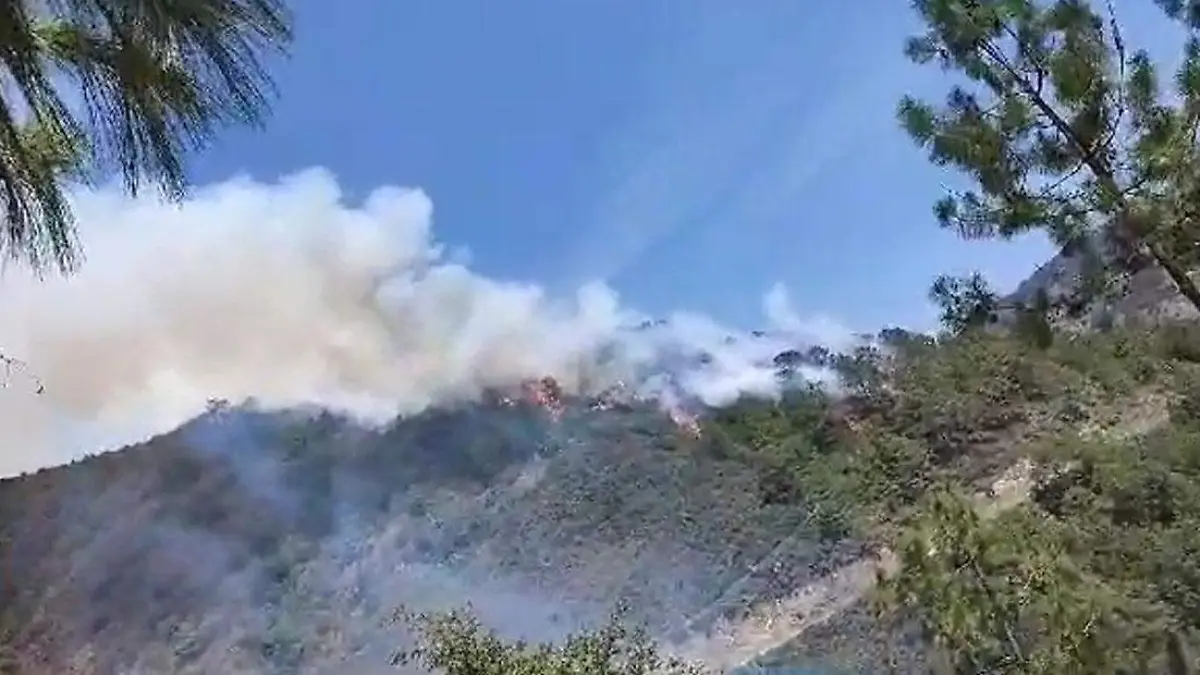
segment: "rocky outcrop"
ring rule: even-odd
[[[1071,300],[1079,295],[1085,270],[1085,257],[1079,252],[1062,251],[1039,267],[1012,292],[1001,299],[996,322],[1003,325],[1013,323],[1018,307],[1035,305],[1041,293],[1056,306],[1052,318],[1059,327],[1079,330],[1096,329],[1107,325],[1153,325],[1196,318],[1200,315],[1176,290],[1173,283],[1162,269],[1151,264],[1125,276],[1111,298],[1097,299],[1074,308]],[[1198,278],[1199,272],[1193,272],[1193,279]]]

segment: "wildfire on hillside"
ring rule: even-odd
[[[547,411],[551,418],[556,421],[561,420],[565,408],[562,389],[555,379],[547,376],[540,379],[523,383],[522,387],[523,397],[526,402],[540,407]]]
[[[527,380],[518,387],[506,394],[502,394],[497,402],[504,407],[514,407],[518,405],[526,405],[535,406],[543,409],[556,421],[560,420],[565,409],[562,390],[556,381],[550,377],[544,377],[537,380]]]
[[[678,407],[670,407],[667,412],[669,417],[681,432],[687,435],[698,439],[702,437],[702,432],[698,418],[694,415]]]
[[[562,388],[554,378],[548,376],[536,380],[532,379],[524,382],[512,392],[499,398],[499,404],[508,407],[523,405],[535,406],[542,409],[555,421],[561,421],[566,409],[565,395]],[[596,411],[610,410],[628,406],[636,397],[623,382],[618,382],[615,386],[598,395],[589,404],[590,409]],[[702,434],[698,417],[679,406],[671,405],[664,408],[666,415],[682,433],[694,438],[700,438]]]

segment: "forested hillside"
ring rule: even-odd
[[[1200,503],[1191,494],[1193,399],[1200,382],[1200,356],[1191,327],[1059,337],[1047,345],[983,333],[937,339],[890,330],[879,345],[843,355],[807,354],[840,372],[847,395],[834,396],[815,387],[795,390],[784,402],[748,401],[703,417],[700,438],[685,433],[655,408],[596,409],[571,400],[558,420],[540,406],[492,404],[432,413],[372,432],[331,416],[267,416],[227,408],[150,443],[0,484],[7,579],[8,654],[27,672],[55,672],[72,662],[84,672],[109,672],[124,665],[175,672],[274,672],[327,667],[355,658],[381,665],[406,641],[404,624],[387,625],[393,609],[446,610],[467,602],[504,635],[551,639],[600,620],[621,603],[628,619],[666,642],[731,623],[910,531],[951,527],[953,510],[931,509],[930,494],[983,491],[1022,456],[1072,470],[1039,477],[1028,503],[949,540],[948,557],[975,540],[986,577],[1005,580],[996,602],[1015,602],[1023,622],[1052,622],[1063,638],[1086,637],[1100,607],[1145,608],[1096,635],[1086,654],[1121,658],[1160,649],[1168,628],[1194,628],[1188,542]],[[804,662],[870,672],[891,658],[906,672],[921,672],[927,651],[915,630],[897,631],[865,595],[849,612],[813,626],[764,661]],[[893,589],[921,609],[938,609],[948,596],[924,597],[932,588],[972,602],[974,582],[936,564],[896,577],[928,583]],[[1005,598],[1021,589],[1019,574],[1050,574],[1028,564],[1053,559],[1061,611]],[[987,651],[990,632],[966,615],[951,647]],[[249,460],[218,453],[234,442]]]
[[[1002,241],[1037,232],[1060,246],[1060,255],[1012,293],[1001,297],[980,273],[943,275],[930,288],[945,330],[937,339],[907,339],[881,362],[866,353],[839,364],[847,397],[822,407],[838,424],[808,432],[809,404],[755,407],[721,415],[714,437],[736,439],[737,454],[760,470],[767,500],[800,497],[827,537],[851,532],[878,547],[879,587],[855,586],[862,600],[831,623],[809,627],[793,644],[764,660],[792,664],[836,653],[829,667],[871,672],[1036,673],[1192,672],[1196,624],[1197,443],[1194,399],[1199,291],[1195,282],[1200,145],[1200,9],[1195,2],[1161,0],[1155,4],[1177,25],[1181,59],[1167,70],[1125,35],[1120,6],[1083,0],[915,0],[910,4],[924,25],[903,47],[907,58],[953,77],[941,104],[904,96],[897,109],[899,122],[934,164],[959,171],[967,181],[934,203],[933,221],[965,238]],[[480,648],[478,627],[435,619],[424,662],[458,674],[487,671],[454,665],[447,649]],[[535,659],[544,673],[581,655],[553,650]],[[603,662],[619,661],[601,641],[586,644]]]
[[[369,426],[321,410],[263,411],[249,402],[214,403],[205,415],[144,443],[0,482],[0,674],[441,672],[447,675],[638,675],[780,665],[826,673],[1191,673],[1200,641],[1200,291],[1193,274],[1200,265],[1200,2],[1157,0],[1181,38],[1179,66],[1168,73],[1124,35],[1118,6],[1084,0],[912,0],[925,29],[903,47],[910,60],[953,77],[943,103],[900,100],[897,120],[934,164],[960,172],[968,181],[935,203],[932,220],[966,238],[1002,241],[1032,233],[1052,240],[1062,254],[1013,294],[997,294],[979,273],[940,276],[930,289],[943,323],[935,335],[891,328],[838,351],[801,345],[774,358],[776,396],[744,397],[725,407],[685,406],[661,397],[570,397],[548,378]],[[287,18],[273,2],[214,4],[206,14],[165,3],[104,3],[66,7],[54,22],[18,2],[2,12],[5,73],[17,74],[37,124],[9,126],[1,139],[7,255],[67,270],[76,262],[62,182],[102,161],[108,132],[131,190],[144,172],[182,196],[181,135],[201,144],[221,120],[255,122],[266,109],[252,47],[290,40]],[[72,119],[46,75],[51,64],[69,66],[103,108],[98,131]]]

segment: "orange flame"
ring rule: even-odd
[[[554,378],[548,376],[537,380],[527,380],[520,385],[519,390],[511,395],[503,395],[498,402],[507,407],[515,406],[519,402],[543,408],[555,422],[562,420],[566,406],[563,399],[563,390]],[[702,428],[696,416],[677,406],[669,406],[664,409],[671,422],[684,434],[697,439],[702,437]],[[627,389],[624,383],[619,383],[616,387],[598,397],[589,406],[594,410],[609,410],[619,405]]]
[[[693,415],[675,407],[668,408],[668,415],[671,420],[679,429],[683,433],[697,439],[702,438],[702,431],[698,419]]]
[[[562,398],[562,389],[552,377],[544,377],[539,380],[529,381],[522,384],[522,398],[527,402],[542,408],[556,421],[562,418],[565,407]]]

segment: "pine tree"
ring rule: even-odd
[[[902,124],[935,164],[957,168],[973,179],[974,187],[946,195],[933,208],[939,223],[967,238],[1009,238],[1033,230],[1042,230],[1067,252],[1080,252],[1088,260],[1101,260],[1102,273],[1088,279],[1084,289],[1089,295],[1112,288],[1123,276],[1151,264],[1162,268],[1185,298],[1200,311],[1200,291],[1187,274],[1200,260],[1197,234],[1200,230],[1200,158],[1195,141],[1200,124],[1200,13],[1196,2],[1161,0],[1158,5],[1189,28],[1182,65],[1173,79],[1173,92],[1166,92],[1146,51],[1128,52],[1111,6],[1101,13],[1085,0],[913,0],[912,5],[927,26],[924,34],[909,39],[905,54],[917,64],[931,64],[964,77],[964,84],[953,86],[941,107],[906,96],[897,110]]]
[[[939,319],[946,331],[952,334],[959,334],[970,329],[981,327],[989,323],[994,317],[999,304],[999,299],[982,275],[977,272],[964,277],[945,275],[937,277],[931,287],[929,297],[940,309]]]
[[[101,177],[112,169],[122,176],[127,190],[135,195],[146,182],[156,183],[167,198],[182,198],[187,184],[184,162],[187,152],[205,145],[219,129],[232,124],[258,125],[266,115],[272,83],[260,59],[266,51],[284,48],[291,39],[290,17],[280,0],[48,0],[5,0],[0,3],[0,74],[6,85],[0,93],[0,250],[6,257],[27,261],[38,271],[50,266],[69,272],[79,260],[72,216],[63,188],[66,181]],[[68,104],[73,93],[82,99],[82,111]]]
[[[882,612],[901,611],[917,621],[928,644],[947,659],[950,673],[1010,673],[1014,675],[1114,672],[1147,653],[1158,634],[1144,616],[1152,613],[1134,600],[1083,573],[1068,555],[1063,541],[1043,515],[1017,510],[992,521],[983,521],[967,498],[952,492],[933,492],[914,522],[904,531],[898,551],[901,567],[897,574],[880,580],[877,599]]]

